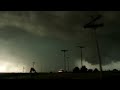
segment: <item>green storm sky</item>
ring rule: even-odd
[[[99,13],[103,15],[103,17],[100,21],[100,22],[104,22],[104,27],[100,28],[97,30],[97,34],[99,42],[103,65],[106,65],[119,62],[120,58],[119,59],[120,49],[120,12],[118,11],[98,11],[100,12],[94,11],[0,11],[0,60],[3,61],[14,63],[17,65],[21,64],[27,66],[25,67],[30,68],[32,65],[32,61],[36,62],[36,67],[38,71],[44,70],[42,71],[58,70],[63,67],[63,53],[59,50],[64,49],[68,49],[69,51],[67,54],[68,57],[70,57],[69,60],[71,69],[78,64],[76,64],[77,60],[80,60],[80,49],[76,47],[77,43],[81,43],[79,45],[85,46],[85,48],[83,51],[83,56],[86,62],[93,65],[97,65],[98,63],[97,55],[96,51],[96,47],[92,30],[85,30],[83,27],[87,22],[91,20],[90,16],[95,15]],[[114,68],[113,65],[112,68]]]

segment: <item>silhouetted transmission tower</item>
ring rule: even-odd
[[[64,50],[66,49],[62,50],[61,50],[64,54],[64,69],[66,72],[66,52],[69,50]]]
[[[83,28],[89,28],[93,29],[95,36],[96,43],[98,55],[99,59],[100,71],[100,78],[102,78],[102,64],[101,59],[99,46],[96,34],[96,29],[100,27],[103,27],[105,25],[103,23],[99,24],[96,24],[94,23],[102,17],[102,15],[98,15],[95,17],[91,17],[93,18],[92,21],[91,21],[83,26],[85,27]]]
[[[79,47],[81,50],[81,68],[83,65],[83,48],[86,48],[82,46],[76,46]]]

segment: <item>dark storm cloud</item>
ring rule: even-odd
[[[51,12],[41,11],[37,12],[31,11],[26,12],[24,11],[18,11],[8,12],[4,11],[0,13],[0,18],[1,22],[0,25],[2,26],[11,25],[21,27],[26,29],[24,30],[27,30],[31,32],[39,33],[41,35],[43,34],[48,35],[52,35],[60,36],[64,35],[64,37],[69,36],[70,33],[70,39],[71,35],[76,36],[77,33],[83,30],[83,26],[86,21],[90,20],[90,18],[86,18],[89,16],[97,12],[80,12],[72,11],[74,12],[56,11]],[[102,12],[105,18],[104,21],[106,22],[104,23],[109,25],[110,23],[114,24],[114,22],[119,13],[115,12],[111,12],[105,13],[107,12]]]
[[[15,36],[16,37],[20,37],[23,38],[27,33],[29,33],[43,37],[60,38],[58,39],[64,40],[71,41],[71,43],[75,42],[75,43],[79,42],[84,45],[86,46],[85,53],[86,60],[88,60],[88,62],[95,64],[99,62],[95,60],[97,59],[96,55],[95,44],[93,35],[92,31],[86,30],[83,29],[83,25],[89,21],[90,20],[91,20],[90,16],[99,13],[101,13],[103,16],[104,18],[99,22],[104,22],[105,26],[99,29],[97,32],[100,43],[102,57],[103,59],[103,63],[106,64],[110,63],[112,61],[119,61],[118,57],[120,52],[119,53],[119,48],[120,42],[119,44],[120,36],[119,38],[120,29],[119,25],[120,23],[119,19],[120,21],[119,15],[120,17],[120,12],[116,11],[108,11],[110,12],[102,11],[99,12],[91,11],[86,12],[82,11],[38,11],[12,11],[14,12],[8,11],[1,11],[0,14],[0,25],[2,34],[0,36],[1,37],[10,39],[11,36],[13,40]],[[10,28],[8,27],[14,27],[14,29],[7,29],[5,28]],[[7,31],[2,31],[2,29],[3,28]],[[8,34],[4,33],[7,32]],[[20,28],[22,29],[17,29]],[[20,33],[22,34],[17,34]],[[81,43],[84,42],[86,43]],[[118,56],[113,56],[116,55]]]
[[[74,36],[78,36],[78,32],[79,34],[81,29],[82,31],[81,22],[82,24],[85,16],[85,15],[79,12],[73,12],[75,13],[71,12],[46,12],[42,11],[40,12],[1,12],[0,15],[1,19],[0,17],[1,22],[0,25],[2,26],[11,25],[24,28],[26,31],[35,33],[40,35],[41,36],[53,36],[58,37],[64,39],[68,39],[72,37],[73,38]],[[80,32],[83,33],[85,32]]]

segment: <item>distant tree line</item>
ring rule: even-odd
[[[99,71],[96,67],[93,71],[93,69],[87,69],[86,66],[82,66],[81,68],[77,67],[76,66],[73,70],[73,73],[81,73],[79,72],[84,73],[90,72],[88,73],[93,72],[99,72]],[[107,70],[106,72],[120,72],[119,70],[115,69],[111,70]]]

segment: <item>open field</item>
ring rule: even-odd
[[[98,71],[97,73],[0,73],[0,79],[39,79],[37,80],[42,79],[100,79],[100,75]],[[115,73],[114,71],[114,73],[112,72],[103,72],[103,79],[120,79],[120,72],[116,73],[118,72]]]

